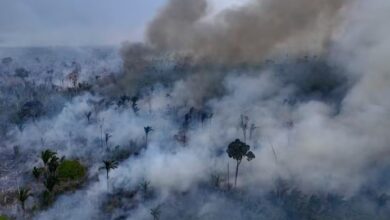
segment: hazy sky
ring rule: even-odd
[[[91,45],[117,45],[124,41],[139,41],[143,39],[143,33],[148,23],[164,5],[169,0],[0,0],[0,46],[34,46]],[[209,0],[209,13],[213,14],[227,7],[239,5],[250,0]]]
[[[125,40],[141,40],[143,31],[147,23],[156,14],[158,10],[167,0],[0,0],[0,46],[27,46],[54,45],[95,45],[118,44]]]

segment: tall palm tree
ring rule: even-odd
[[[31,196],[30,189],[26,188],[21,188],[20,190],[19,188],[18,195],[18,200],[20,201],[22,209],[23,209],[24,212],[25,208],[25,201]]]
[[[110,170],[116,169],[118,166],[118,162],[114,160],[105,160],[104,159],[103,164],[105,164],[98,169],[104,169],[106,170],[107,186],[107,190],[109,186],[109,174]]]

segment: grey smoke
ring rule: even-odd
[[[224,94],[222,82],[225,76],[236,70],[224,68],[231,66],[236,67],[244,66],[255,67],[250,74],[260,74],[255,65],[265,67],[264,62],[272,58],[282,64],[286,54],[291,58],[310,55],[309,62],[317,63],[321,62],[311,56],[317,56],[326,63],[329,51],[333,45],[333,40],[344,18],[342,12],[348,8],[351,1],[345,0],[321,0],[267,1],[253,0],[243,5],[227,9],[209,19],[208,1],[204,0],[172,0],[167,4],[150,24],[146,32],[147,42],[142,45],[125,45],[122,49],[122,54],[125,74],[120,81],[120,90],[129,93],[135,93],[143,86],[158,83],[172,84],[173,81],[180,80],[185,86],[179,94],[184,99],[189,100],[189,105],[202,106],[211,98]],[[316,73],[319,84],[323,79],[330,78],[326,74],[334,74],[323,70]],[[165,65],[161,72],[154,71],[153,66]],[[299,76],[291,76],[306,79],[305,74],[295,70]],[[165,59],[159,61],[156,57]]]
[[[339,13],[349,1],[343,0],[295,0],[291,1],[279,0],[253,0],[245,5],[223,11],[211,21],[204,21],[208,11],[206,0],[172,0],[167,5],[148,27],[147,38],[152,46],[160,50],[173,51],[191,55],[198,59],[208,62],[223,62],[223,64],[260,62],[282,47],[283,53],[320,53],[327,49],[327,45],[331,42],[333,33],[340,21]]]

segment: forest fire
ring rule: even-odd
[[[390,2],[383,0],[249,0],[214,12],[215,0],[168,0],[145,28],[145,36],[142,42],[128,42],[119,47],[0,47],[0,219],[155,219],[232,219],[389,219],[390,123],[390,84],[388,55],[390,51],[386,22],[390,8]]]

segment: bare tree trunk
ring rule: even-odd
[[[152,112],[152,102],[151,104],[152,100],[151,102],[151,96],[148,100],[148,102],[149,114],[153,113]]]
[[[276,152],[272,144],[271,145],[271,146],[273,153],[275,161],[276,164],[278,160]]]
[[[145,148],[149,147],[148,146],[148,133],[146,133],[145,136]]]
[[[239,167],[239,166],[241,162],[241,160],[237,160],[236,168],[235,177],[235,188],[237,184],[238,171]]]
[[[24,219],[26,217],[25,206],[23,201],[22,206],[22,215]]]
[[[100,130],[101,136],[100,134],[101,138],[101,148],[103,148],[103,134],[102,125],[100,125]]]
[[[227,184],[229,191],[230,189],[230,175],[229,166],[229,162],[228,160],[227,169],[227,174],[228,186]]]
[[[107,169],[106,173],[107,185],[107,191],[109,191],[109,172]]]

